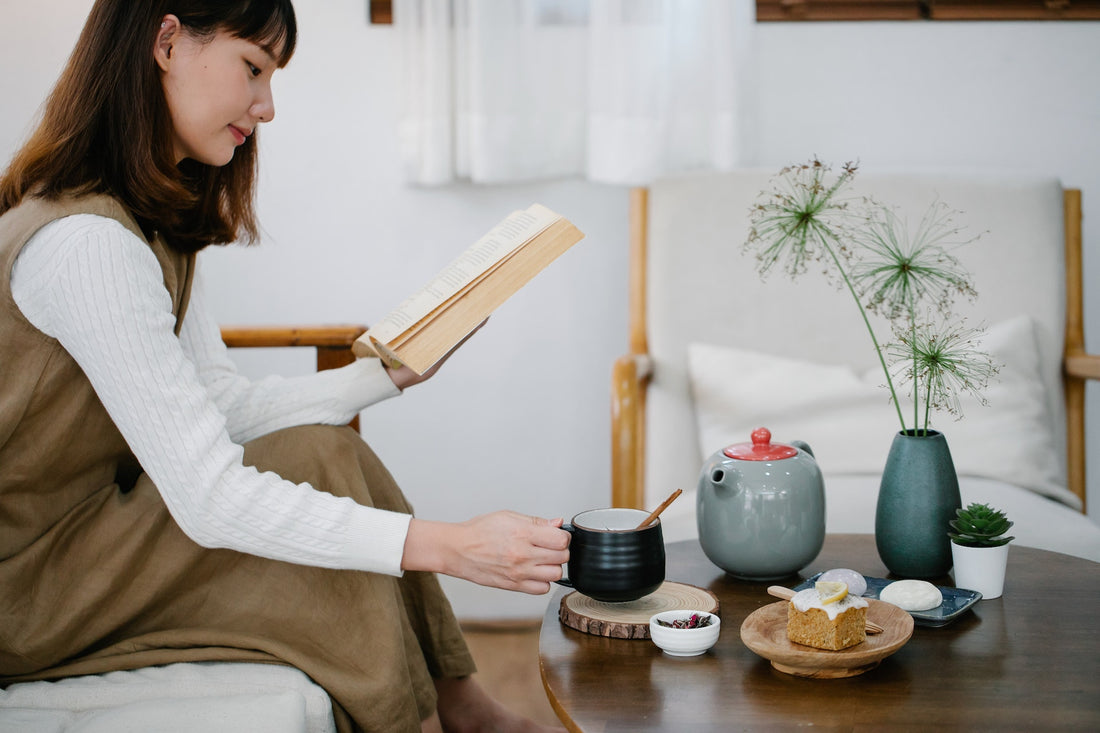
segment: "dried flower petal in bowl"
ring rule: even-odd
[[[661,618],[656,618],[655,622],[659,625],[664,627],[680,629],[688,629],[705,627],[711,624],[712,618],[709,614],[705,614],[693,613],[689,618],[678,618],[670,620],[665,620]]]
[[[718,640],[721,622],[717,615],[699,610],[673,610],[655,614],[650,620],[650,636],[653,642],[667,654],[674,656],[695,656],[703,653],[712,647]]]

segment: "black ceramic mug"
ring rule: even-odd
[[[636,528],[650,513],[641,510],[621,508],[606,508],[586,511],[576,515],[562,527],[571,534],[570,557],[567,566],[568,576],[558,582],[598,601],[622,602],[635,600],[654,592],[665,579],[665,550],[660,518],[643,528]]]

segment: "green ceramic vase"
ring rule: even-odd
[[[876,509],[875,530],[876,546],[881,559],[893,575],[911,578],[929,578],[946,574],[952,567],[950,541],[947,533],[950,521],[961,504],[958,480],[946,439],[940,432],[931,430],[918,436],[912,429],[896,434],[889,452],[880,486]]]

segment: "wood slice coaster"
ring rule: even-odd
[[[717,614],[719,609],[719,602],[716,596],[709,591],[695,586],[674,582],[666,581],[654,592],[638,600],[619,603],[610,603],[597,601],[575,591],[563,596],[559,609],[559,619],[566,626],[585,633],[601,636],[628,639],[650,639],[649,620],[656,613],[673,610],[699,610]]]

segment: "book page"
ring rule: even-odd
[[[477,279],[472,291],[464,291],[439,306],[427,317],[389,343],[399,361],[421,375],[480,324],[494,311],[561,254],[584,236],[567,219],[561,218],[527,244],[518,248]]]
[[[423,322],[437,317],[444,311],[459,301],[491,276],[501,267],[523,250],[523,247],[517,246],[503,256],[488,269],[477,273],[464,285],[457,290],[449,297],[436,304],[425,316],[415,323],[408,326],[400,333],[392,338],[387,342],[394,350],[398,349],[410,338],[414,335]]]
[[[367,334],[372,341],[388,343],[426,316],[441,303],[449,299],[526,242],[544,230],[561,217],[544,206],[536,204],[523,211],[514,212],[466,250],[433,278],[427,285],[404,302],[370,329]]]

